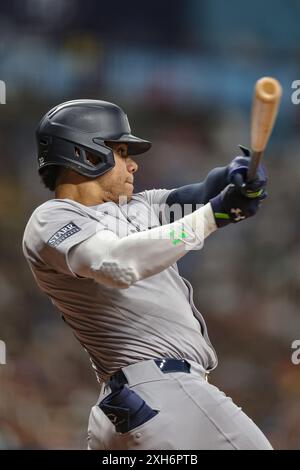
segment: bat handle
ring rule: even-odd
[[[247,175],[247,183],[249,183],[253,181],[255,179],[256,175],[257,169],[261,160],[263,153],[263,151],[253,151],[251,157],[250,167],[249,167]]]

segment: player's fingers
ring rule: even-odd
[[[242,174],[238,172],[236,172],[232,174],[231,179],[232,184],[234,184],[237,188],[242,189],[246,186],[245,185],[244,178]]]

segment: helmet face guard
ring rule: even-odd
[[[74,100],[59,105],[49,111],[42,119],[36,132],[38,151],[39,172],[46,166],[57,165],[71,168],[81,174],[91,178],[97,177],[105,173],[115,166],[115,162],[112,149],[105,144],[106,141],[113,142],[128,143],[128,155],[138,155],[150,149],[152,144],[148,141],[139,138],[132,135],[127,116],[121,108],[114,104],[96,100]],[[87,157],[87,151],[98,157],[98,162],[94,164]]]

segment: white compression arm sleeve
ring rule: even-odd
[[[110,287],[127,288],[134,283],[162,271],[173,264],[190,250],[202,248],[205,238],[217,229],[210,202],[199,209],[175,222],[144,231],[132,234],[120,239],[113,231],[103,230],[98,232],[87,240],[77,245],[71,249],[68,259],[71,270],[78,276],[92,278],[96,281]]]

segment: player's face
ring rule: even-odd
[[[113,169],[99,177],[99,183],[111,200],[117,203],[120,196],[126,196],[130,201],[134,188],[134,173],[137,171],[138,167],[137,163],[128,155],[128,145],[125,143],[111,143],[110,146],[113,150],[114,153],[115,165]]]

